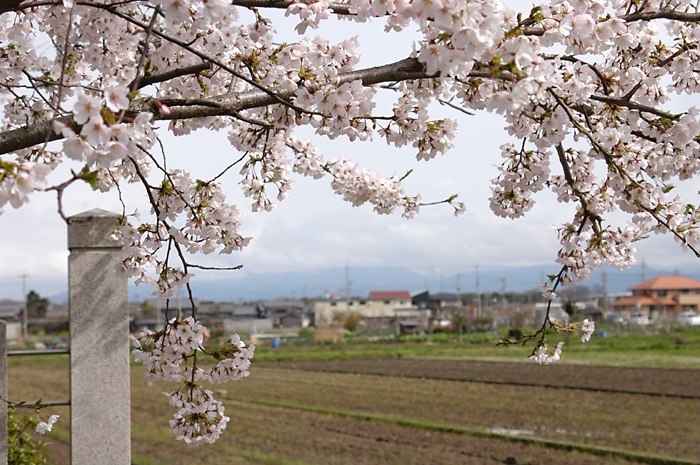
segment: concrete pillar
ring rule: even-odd
[[[110,237],[120,215],[96,209],[69,218],[68,226],[70,335],[71,340],[70,361],[71,405],[71,465],[92,465],[96,464],[127,465],[131,464],[130,435],[130,400],[128,282],[126,278],[118,276],[116,271],[120,258],[120,246]]]
[[[7,343],[6,322],[0,319],[0,398],[8,400],[7,383]],[[8,430],[7,403],[0,400],[0,465],[8,465]]]

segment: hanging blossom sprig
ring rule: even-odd
[[[41,400],[31,403],[26,402],[24,401],[16,402],[0,397],[0,402],[5,402],[10,409],[25,408],[35,410],[35,417],[33,418],[25,415],[23,419],[27,422],[25,427],[33,427],[36,432],[43,435],[47,432],[52,431],[53,425],[57,422],[60,415],[56,414],[50,415],[45,422],[40,420],[40,413],[41,409],[54,405],[52,402],[46,403]]]
[[[550,327],[554,329],[557,333],[562,332],[579,332],[582,342],[588,342],[595,331],[595,322],[585,319],[581,322],[572,324],[559,321],[552,321]],[[553,346],[553,352],[550,351],[543,338],[536,346],[532,354],[529,358],[540,364],[547,365],[560,360],[564,342],[562,341]]]
[[[197,381],[204,380],[212,384],[239,380],[249,375],[250,360],[254,357],[255,345],[246,346],[237,334],[233,336],[211,352],[206,350],[203,345],[207,328],[191,316],[183,319],[175,318],[169,320],[164,329],[156,332],[148,330],[131,337],[134,347],[132,351],[136,361],[145,365],[147,369],[145,377],[149,382],[161,381],[169,381],[181,383],[179,388],[171,392],[163,393],[177,410],[169,422],[177,438],[193,446],[216,442],[229,421],[222,403],[214,398],[212,391],[206,389]],[[198,354],[211,356],[216,362],[212,368],[205,370],[197,366]]]
[[[542,365],[548,365],[560,360],[564,344],[562,340],[550,348],[547,343],[547,330],[553,330],[555,334],[566,333],[578,333],[583,343],[589,342],[595,331],[595,322],[585,319],[580,322],[571,323],[550,318],[552,302],[557,298],[556,292],[557,287],[568,280],[569,267],[564,266],[557,275],[549,275],[550,282],[541,285],[542,295],[547,301],[547,308],[543,323],[539,329],[533,333],[527,334],[516,340],[507,338],[500,341],[498,345],[508,346],[517,344],[524,345],[534,340],[536,343],[529,358]]]
[[[47,432],[52,430],[54,424],[58,421],[59,415],[56,414],[49,416],[46,422],[39,422],[35,428],[36,432],[43,435]]]

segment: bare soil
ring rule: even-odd
[[[552,441],[606,448],[694,461],[700,457],[700,444],[697,439],[697,420],[700,416],[700,399],[693,399],[612,392],[590,391],[519,385],[457,382],[439,379],[319,372],[259,367],[256,373],[243,382],[230,385],[227,396],[234,399],[270,401],[319,408],[325,408],[403,418],[482,431],[495,431]]]
[[[539,366],[522,364],[439,360],[374,360],[254,364],[250,377],[236,383],[213,386],[224,403],[231,421],[217,445],[192,448],[176,440],[167,423],[173,412],[162,392],[177,387],[165,382],[149,386],[143,379],[143,367],[135,366],[132,371],[132,455],[135,464],[149,465],[208,464],[222,463],[294,465],[421,464],[597,465],[651,463],[576,451],[444,431],[419,426],[421,422],[479,431],[498,432],[560,443],[612,449],[697,462],[700,452],[696,422],[700,415],[700,399],[658,395],[682,392],[674,384],[696,392],[700,373],[691,370],[603,369],[599,367]],[[44,367],[13,365],[9,371],[9,395],[14,400],[58,399],[68,397],[67,367]],[[49,434],[51,461],[60,465],[69,463],[69,444]],[[655,395],[546,387],[557,384],[561,386],[625,389],[637,392],[647,391]],[[65,406],[42,414],[61,413],[58,427],[69,428],[69,414]],[[415,422],[414,426],[379,422],[368,418],[378,417]],[[367,419],[330,414],[332,410],[349,412]],[[493,383],[521,382],[526,379],[530,385]],[[352,373],[328,372],[346,370]],[[485,382],[463,382],[472,379]]]
[[[602,391],[640,393],[693,398],[700,398],[700,370],[618,367],[555,364],[547,366],[542,366],[532,363],[519,363],[466,360],[422,359],[376,359],[276,362],[265,362],[263,366],[269,366],[301,370],[367,374],[462,381],[598,390]]]

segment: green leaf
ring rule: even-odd
[[[93,170],[95,171],[86,171],[81,174],[79,178],[86,182],[92,187],[97,189],[97,183],[98,179],[97,170]]]

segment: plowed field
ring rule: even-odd
[[[541,366],[533,363],[516,363],[463,360],[425,359],[397,359],[377,359],[287,362],[266,362],[266,366],[303,370],[380,375],[492,383],[581,389],[614,392],[642,393],[693,398],[700,398],[700,370],[562,365]]]
[[[254,363],[249,377],[239,382],[213,386],[232,420],[217,444],[191,448],[176,440],[167,423],[174,412],[161,392],[175,389],[174,384],[158,383],[150,387],[143,379],[143,366],[132,367],[132,461],[135,465],[248,464],[301,465],[389,464],[406,465],[460,464],[487,465],[598,465],[629,464],[690,465],[699,463],[700,445],[697,424],[700,417],[700,400],[697,396],[700,372],[691,370],[611,369],[587,366],[557,366],[541,367],[531,364],[436,360],[376,359],[317,362]],[[33,366],[14,362],[9,371],[9,394],[12,399],[63,398],[68,396],[67,367]],[[46,438],[51,442],[50,458],[61,465],[69,462],[67,436],[70,414],[65,406],[41,414],[61,413],[60,421]]]

